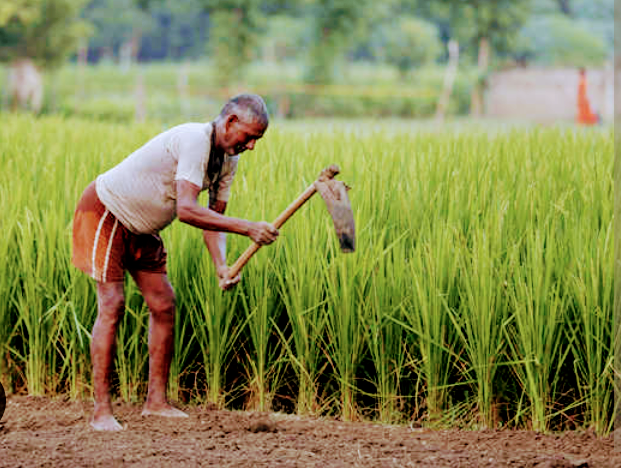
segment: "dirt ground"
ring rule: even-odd
[[[172,420],[156,417],[142,418],[140,405],[115,404],[115,414],[126,430],[115,433],[102,433],[91,430],[88,421],[92,405],[87,402],[66,402],[44,398],[18,397],[9,397],[5,414],[0,423],[0,467],[132,466],[149,468],[175,466],[257,467],[452,467],[521,467],[554,468],[577,467],[621,467],[621,451],[616,451],[613,437],[599,438],[588,432],[575,432],[558,435],[545,435],[524,431],[442,431],[364,423],[347,423],[334,420],[303,418],[288,415],[222,411],[201,407],[183,408],[190,414],[190,418]]]

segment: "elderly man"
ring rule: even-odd
[[[76,208],[73,227],[73,263],[97,282],[98,314],[93,328],[91,348],[95,403],[91,426],[97,430],[119,430],[123,427],[113,417],[110,395],[110,375],[114,357],[116,331],[125,308],[123,283],[126,270],[130,273],[143,295],[150,312],[149,335],[149,377],[147,398],[142,414],[185,418],[186,414],[170,405],[165,396],[173,347],[173,329],[175,305],[175,294],[166,274],[166,252],[159,233],[177,217],[183,222],[203,230],[204,241],[215,265],[221,289],[228,289],[239,281],[240,277],[229,278],[225,252],[226,246],[225,232],[245,235],[261,245],[269,244],[278,238],[278,230],[268,222],[256,222],[224,216],[232,181],[236,171],[240,152],[253,149],[268,127],[268,115],[264,101],[258,95],[242,94],[231,99],[212,123],[187,123],[172,128],[156,136],[117,165],[100,176],[86,188]],[[209,190],[209,209],[197,202],[200,191]]]

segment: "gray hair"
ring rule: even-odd
[[[240,94],[230,99],[221,110],[220,117],[224,119],[230,115],[234,114],[238,116],[243,120],[250,123],[253,122],[257,122],[263,125],[263,127],[267,128],[269,121],[267,107],[263,99],[258,94],[243,93],[245,94]]]

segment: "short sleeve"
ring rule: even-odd
[[[177,168],[175,180],[186,180],[202,188],[204,175],[206,171],[209,157],[210,143],[204,132],[194,130],[189,132],[177,135],[178,141],[176,146],[177,156]]]

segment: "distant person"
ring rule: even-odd
[[[577,100],[578,111],[577,116],[577,123],[583,125],[594,125],[600,123],[601,119],[598,114],[593,112],[590,106],[587,93],[587,88],[588,88],[585,68],[581,67],[579,70],[579,78]]]
[[[7,81],[7,91],[5,97],[4,107],[7,107],[9,100],[11,104],[11,111],[15,112],[17,109],[24,110],[29,109],[36,114],[40,114],[43,103],[43,84],[42,75],[32,60],[26,59],[22,59],[13,62],[8,66]]]
[[[149,309],[149,372],[148,393],[142,414],[172,417],[188,417],[185,413],[173,407],[165,398],[173,346],[173,328],[175,308],[175,294],[166,274],[166,251],[159,233],[177,217],[183,222],[203,230],[204,241],[216,268],[220,288],[228,289],[240,281],[240,276],[229,278],[226,262],[226,232],[244,235],[261,245],[271,244],[278,237],[279,231],[269,222],[256,222],[224,216],[233,178],[236,172],[240,153],[253,149],[268,127],[267,109],[262,98],[253,94],[241,94],[228,101],[214,121],[207,123],[187,123],[172,128],[158,135],[88,185],[77,205],[73,225],[73,264],[97,281],[98,312],[92,334],[91,350],[95,404],[91,425],[96,430],[122,430],[112,413],[110,390],[110,377],[115,354],[115,335],[124,311],[124,277],[126,271],[130,273],[140,290]],[[209,208],[198,205],[198,197],[203,190],[209,190]]]

